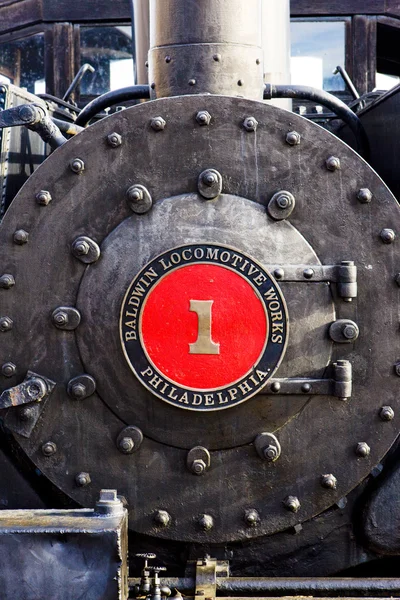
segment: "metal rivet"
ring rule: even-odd
[[[28,243],[29,233],[22,229],[20,229],[14,232],[13,239],[14,243],[21,245]]]
[[[204,514],[199,517],[198,522],[199,527],[204,531],[208,531],[212,529],[214,525],[214,521],[212,516],[207,514]]]
[[[260,520],[260,517],[258,511],[254,509],[249,509],[245,511],[244,516],[244,520],[247,526],[250,527],[255,527],[259,524]]]
[[[15,281],[14,277],[10,274],[5,274],[0,277],[0,288],[5,289],[9,289],[15,285]]]
[[[283,279],[284,275],[284,269],[280,268],[278,268],[274,270],[274,277],[279,280]]]
[[[80,174],[84,171],[85,167],[84,161],[79,158],[75,158],[70,161],[69,165],[71,170],[76,174]]]
[[[49,192],[45,190],[41,190],[36,194],[35,198],[38,204],[44,206],[46,206],[51,202],[52,198],[50,192]]]
[[[323,487],[331,490],[335,490],[337,486],[337,481],[336,477],[332,474],[325,474],[321,476],[320,482],[322,486]]]
[[[152,198],[150,193],[147,188],[139,184],[131,185],[126,192],[127,201],[131,210],[137,214],[144,214],[150,210],[152,206]]]
[[[330,171],[334,171],[339,170],[341,166],[340,163],[340,159],[334,156],[330,156],[325,162],[326,168]]]
[[[244,85],[244,81],[241,79],[239,79],[237,83],[239,85],[237,86],[242,86]]]
[[[261,63],[260,59],[257,58],[256,60],[256,64],[259,65]]]
[[[400,287],[400,273],[397,273],[394,278],[395,283]]]
[[[115,132],[113,132],[107,136],[107,142],[110,147],[114,148],[119,147],[122,143],[122,136]]]
[[[132,438],[127,436],[122,438],[121,438],[118,443],[118,449],[123,453],[128,454],[132,452],[135,446],[135,444]]]
[[[149,64],[147,60],[146,59],[145,63],[144,63],[146,68],[148,68]]]
[[[286,134],[286,143],[292,146],[299,145],[301,141],[301,136],[298,132],[294,131],[291,131]]]
[[[287,496],[283,502],[284,507],[289,511],[295,513],[296,513],[300,510],[301,506],[299,499],[295,496]]]
[[[166,121],[160,116],[156,117],[154,117],[151,121],[150,125],[153,130],[158,132],[164,130],[164,129],[166,125]]]
[[[396,235],[394,231],[392,229],[388,228],[384,228],[380,233],[380,237],[382,241],[386,244],[390,244],[394,242]]]
[[[171,518],[168,512],[164,510],[158,510],[154,513],[153,520],[156,525],[160,526],[161,527],[166,527],[170,524],[171,520]]]
[[[367,457],[370,453],[370,449],[369,445],[365,442],[360,442],[356,445],[355,450],[355,454],[359,457],[363,458]]]
[[[253,117],[246,117],[243,122],[243,126],[246,131],[251,132],[257,131],[256,130],[258,125],[258,121]]]
[[[77,486],[81,487],[85,487],[91,483],[91,478],[89,473],[85,472],[79,472],[75,477],[75,481]]]
[[[213,60],[216,62],[220,62],[221,60],[221,54],[218,53],[213,55]]]
[[[16,372],[16,366],[15,364],[11,362],[7,362],[2,365],[1,370],[2,375],[6,377],[12,377]]]
[[[357,199],[358,199],[360,203],[370,203],[372,199],[373,196],[371,191],[367,188],[361,188],[357,193]]]
[[[305,279],[311,279],[313,277],[314,273],[313,269],[309,268],[307,268],[303,270],[303,275]]]
[[[165,62],[168,63],[172,62],[171,61],[171,57],[170,56],[166,56],[165,58]]]
[[[304,393],[310,393],[312,389],[312,388],[311,384],[307,383],[303,383],[301,387],[301,391]]]
[[[152,85],[150,86],[152,90],[154,90],[156,86],[154,82],[150,84]]]
[[[388,406],[383,406],[380,410],[379,415],[382,421],[389,421],[393,420],[394,416],[395,416],[392,407]]]
[[[0,318],[0,332],[7,332],[11,330],[13,326],[13,322],[11,318],[7,316],[5,316]]]
[[[191,78],[188,82],[189,85],[192,86],[196,85],[196,80],[193,78]]]
[[[396,362],[398,363],[395,363],[394,367],[394,371],[396,375],[400,377],[400,362]]]
[[[281,384],[278,382],[272,382],[270,388],[273,393],[277,393],[279,392],[281,388]]]
[[[196,116],[196,120],[198,124],[203,126],[205,125],[209,125],[211,121],[211,116],[208,111],[202,110],[204,111],[199,111]]]
[[[41,451],[43,455],[47,457],[51,456],[55,454],[57,450],[57,445],[53,442],[49,441],[44,443],[41,447]]]

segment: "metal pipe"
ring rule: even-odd
[[[216,587],[219,595],[224,596],[243,594],[248,595],[260,594],[269,595],[286,595],[295,596],[299,595],[340,596],[345,595],[364,596],[369,593],[377,597],[400,597],[400,578],[296,578],[216,577]],[[175,589],[184,594],[193,595],[195,587],[195,582],[193,578],[175,578],[162,578],[162,585]],[[129,578],[129,587],[132,588],[140,582],[140,578]]]
[[[150,0],[150,32],[149,77],[152,98],[182,95],[207,93],[240,96],[262,100],[263,76],[263,66],[261,24],[261,0],[205,0],[188,2],[187,0]]]
[[[290,57],[291,53],[290,40],[290,4],[289,0],[263,0],[262,5],[262,37],[264,68],[264,83],[291,84],[290,67]],[[287,110],[292,110],[292,101],[289,99],[272,99],[268,103],[278,106]]]
[[[347,86],[354,99],[356,99],[360,98],[360,94],[359,94],[346,70],[339,65],[333,70],[333,74],[335,75],[339,73]]]
[[[143,85],[137,85],[124,88],[106,93],[96,98],[90,102],[82,109],[75,122],[75,124],[83,127],[97,114],[103,110],[118,103],[138,99],[147,99],[150,97],[149,86]]]
[[[88,71],[94,74],[95,70],[94,67],[88,63],[84,63],[86,64],[82,65],[65,93],[62,100],[67,101],[69,100],[71,95],[73,94],[80,84],[84,76]]]
[[[150,42],[149,39],[149,0],[131,0],[134,28],[134,38],[135,60],[136,77],[135,82],[137,84],[148,84],[148,70],[146,65],[147,61]]]
[[[81,132],[84,128],[76,125],[74,122],[69,122],[53,117],[51,117],[52,122],[59,128],[61,132],[66,134],[69,135],[76,135]]]
[[[369,155],[369,143],[367,135],[363,126],[359,118],[346,104],[336,97],[322,90],[307,86],[285,85],[279,85],[265,84],[264,99],[279,98],[287,98],[307,100],[321,104],[327,107],[332,111],[347,124],[355,136],[357,143],[357,151],[363,158],[368,159]]]

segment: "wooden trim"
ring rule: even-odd
[[[352,30],[352,63],[351,76],[355,86],[361,95],[370,91],[375,87],[376,71],[376,18],[364,15],[356,15],[353,17]]]
[[[41,0],[43,4],[43,17],[44,21],[55,22],[59,21],[84,22],[123,21],[130,21],[131,15],[130,0]]]
[[[291,0],[291,12],[292,16],[317,16],[340,15],[355,15],[359,14],[368,15],[380,15],[396,16],[400,17],[400,4],[398,0],[304,0]]]
[[[47,30],[45,34],[45,68],[46,92],[58,97],[62,97],[73,78],[75,72],[74,57],[73,26],[69,23],[55,23],[52,27]]]

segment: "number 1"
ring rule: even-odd
[[[211,309],[212,311],[213,300],[190,300],[190,311],[198,314],[198,336],[196,342],[189,344],[189,354],[205,354],[218,355],[220,352],[220,344],[212,341],[212,335],[211,331],[212,325]]]

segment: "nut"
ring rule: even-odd
[[[200,459],[195,459],[192,464],[191,467],[191,472],[196,475],[203,475],[207,468],[207,466],[204,460]]]
[[[64,311],[57,311],[53,316],[53,321],[56,326],[64,326],[68,324],[68,314]]]
[[[1,370],[2,375],[6,377],[12,377],[16,372],[16,365],[11,362],[7,362],[2,365]]]
[[[42,190],[37,193],[35,197],[37,202],[39,205],[46,206],[51,202],[52,198],[50,192],[49,192],[45,190]]]
[[[342,332],[344,337],[349,340],[351,340],[358,337],[358,332],[355,326],[350,324],[349,324],[344,327]]]
[[[287,510],[291,512],[296,513],[300,510],[301,506],[299,499],[295,496],[288,496],[283,502],[284,506]]]
[[[340,169],[341,167],[340,163],[340,159],[334,156],[330,156],[325,162],[326,168],[330,171],[335,171]]]
[[[161,527],[168,527],[171,521],[171,518],[168,512],[164,510],[157,510],[154,515],[153,519],[156,525],[160,526]]]
[[[90,484],[91,482],[91,478],[89,473],[85,472],[81,472],[76,475],[75,480],[77,486],[80,487],[84,487]]]
[[[258,525],[260,521],[260,517],[258,512],[254,509],[250,509],[246,511],[245,510],[244,519],[245,522],[248,527],[254,527]]]
[[[279,453],[278,448],[277,448],[271,444],[264,449],[263,454],[265,459],[269,462],[273,462],[279,458]]]
[[[258,124],[257,120],[253,117],[246,117],[243,122],[243,126],[247,132],[252,132],[256,131]]]
[[[359,457],[363,458],[367,457],[370,453],[370,449],[369,445],[365,442],[359,442],[355,448],[355,454]]]
[[[70,393],[71,396],[76,399],[81,399],[85,397],[87,392],[86,387],[83,383],[76,383],[71,386]]]
[[[199,111],[196,116],[196,120],[198,124],[203,126],[205,125],[209,125],[211,121],[211,115],[207,112],[209,111],[202,110],[204,111]]]
[[[380,237],[384,244],[389,244],[393,243],[396,237],[395,233],[392,229],[388,228],[384,228],[380,233]]]
[[[135,446],[135,444],[132,438],[127,436],[121,439],[118,444],[118,449],[123,453],[127,454],[131,453]]]
[[[370,203],[372,199],[373,196],[371,191],[367,188],[361,188],[357,193],[357,199],[358,199],[360,203]]]
[[[163,131],[166,125],[166,121],[160,116],[156,117],[154,117],[151,121],[151,128],[155,131]]]
[[[29,233],[22,229],[18,229],[20,230],[16,230],[13,236],[13,240],[15,244],[22,245],[28,243]]]
[[[15,285],[15,281],[14,277],[10,274],[5,274],[0,277],[0,288],[5,289],[9,289]]]
[[[332,474],[325,474],[321,476],[321,483],[322,487],[332,490],[335,490],[337,486],[337,481],[336,477]]]
[[[76,174],[79,174],[83,172],[85,168],[85,165],[83,161],[79,158],[74,158],[76,159],[71,160],[69,165],[71,170]]]
[[[11,330],[13,326],[13,322],[11,318],[7,316],[5,316],[0,318],[0,332],[7,332]]]
[[[57,449],[57,447],[55,443],[50,441],[45,443],[44,443],[41,448],[43,455],[47,457],[51,456],[56,453]]]
[[[382,421],[389,421],[393,420],[394,416],[395,416],[392,407],[388,406],[383,406],[380,411],[379,415]]]
[[[74,242],[72,246],[72,250],[75,255],[78,256],[83,256],[88,254],[90,250],[90,246],[89,245],[86,241],[82,240],[77,240],[79,241]]]
[[[143,200],[144,195],[143,194],[143,190],[138,187],[132,187],[128,189],[127,193],[127,197],[130,202],[136,203],[142,200]]]
[[[204,531],[208,531],[212,529],[214,525],[214,521],[212,516],[207,514],[204,514],[199,517],[198,522],[199,527]]]
[[[301,140],[301,136],[298,132],[294,131],[291,131],[287,133],[286,138],[286,143],[292,146],[299,145]]]
[[[202,177],[202,179],[203,183],[209,187],[210,187],[217,183],[218,181],[217,175],[212,171],[210,170],[206,170],[208,171],[205,171]]]
[[[115,132],[113,132],[107,136],[107,142],[110,147],[114,148],[119,147],[122,143],[122,139],[121,135]]]

